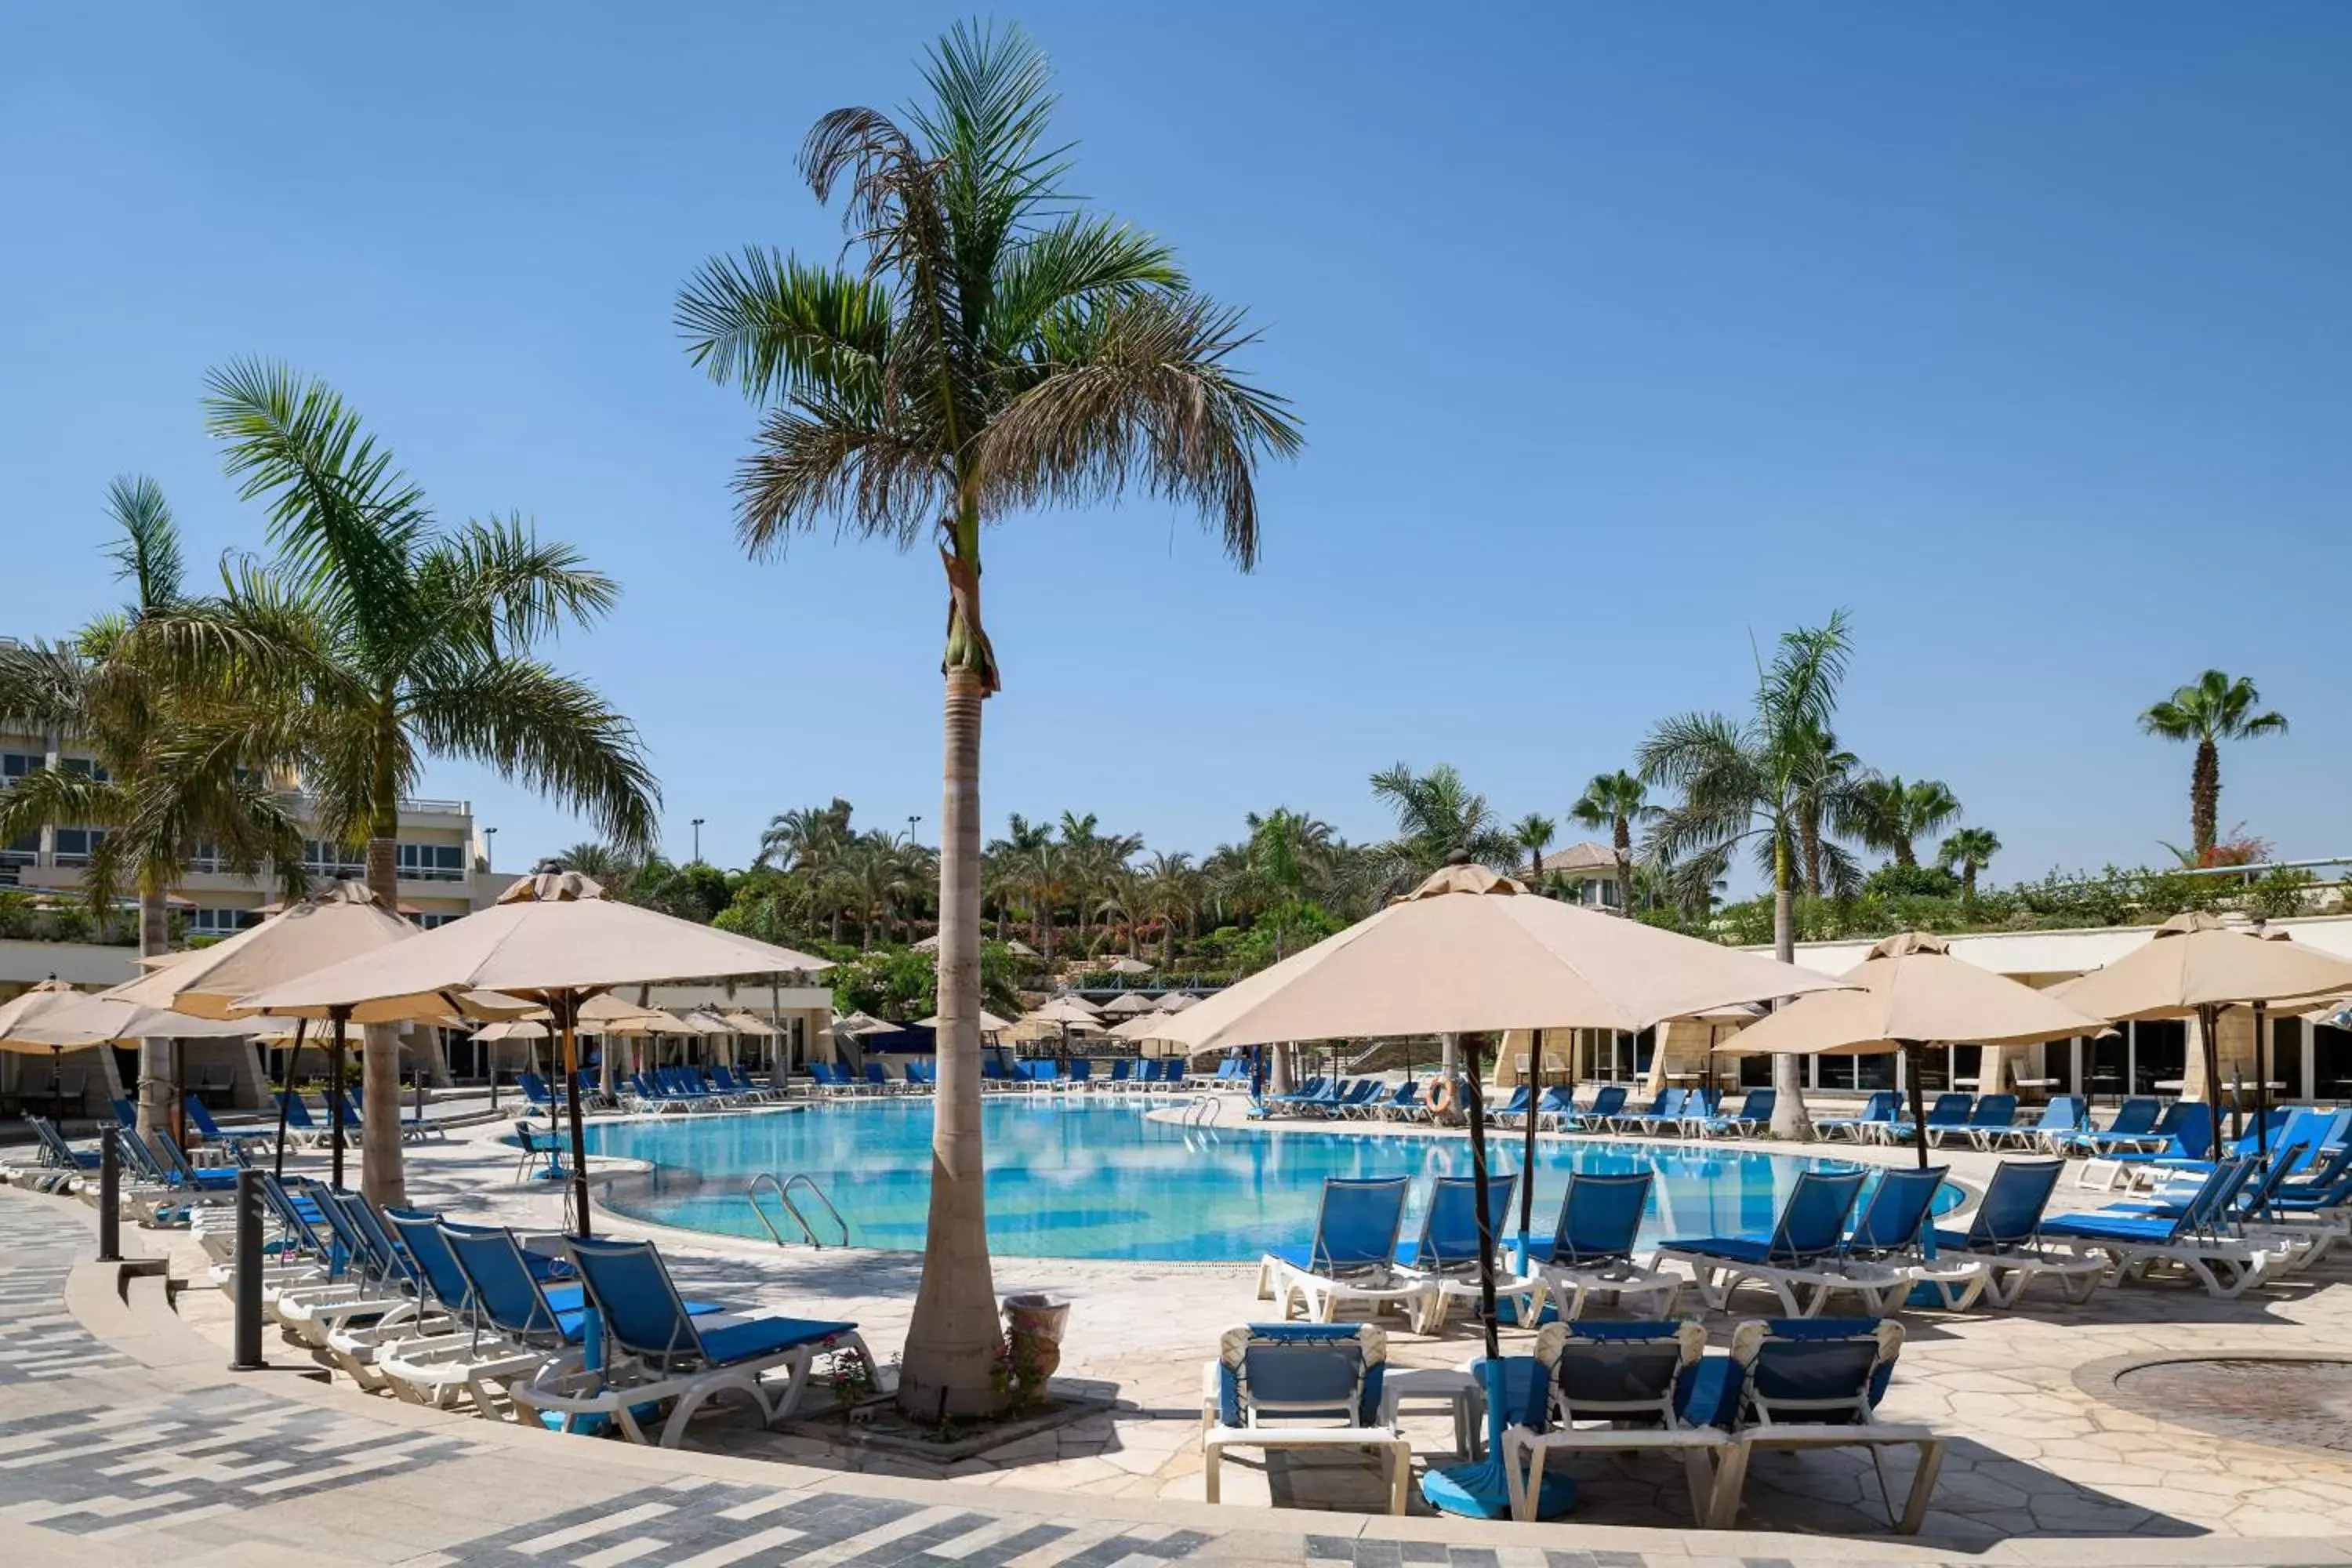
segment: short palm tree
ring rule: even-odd
[[[251,877],[270,867],[282,891],[299,899],[306,889],[299,822],[268,784],[273,745],[287,719],[284,709],[241,696],[154,658],[150,630],[165,617],[199,617],[211,609],[185,595],[178,531],[159,486],[144,477],[117,479],[109,490],[109,513],[123,536],[112,554],[134,595],[123,610],[97,619],[67,646],[0,647],[0,715],[32,728],[73,737],[92,752],[87,763],[36,771],[0,794],[0,844],[51,827],[103,829],[90,855],[83,888],[94,913],[106,920],[126,889],[138,900],[140,953],[153,957],[168,947],[167,895],[202,846],[222,869]],[[169,1124],[175,1102],[168,1040],[142,1041],[136,1098],[138,1131],[148,1140]]]
[[[1621,771],[1595,775],[1569,811],[1572,820],[1588,830],[1609,832],[1616,863],[1615,878],[1619,910],[1630,916],[1633,909],[1634,852],[1633,829],[1659,816],[1661,809],[1649,802],[1645,784],[1635,775]]]
[[[828,805],[792,809],[773,816],[762,837],[755,866],[777,865],[787,870],[812,870],[847,841],[851,834],[852,804],[835,796]]]
[[[1456,768],[1443,763],[1423,774],[1415,774],[1408,764],[1401,763],[1370,776],[1371,793],[1389,805],[1396,819],[1399,836],[1386,846],[1390,889],[1394,892],[1436,871],[1456,851],[1466,852],[1474,860],[1503,869],[1516,867],[1519,844],[1483,796],[1471,791]]]
[[[1979,826],[1958,828],[1944,839],[1938,850],[1938,864],[1948,871],[1957,870],[1961,879],[1964,908],[1974,906],[1978,876],[2001,849],[2001,843],[1992,830]]]
[[[1545,852],[1557,835],[1558,826],[1554,819],[1538,813],[1529,813],[1511,826],[1510,831],[1520,848],[1526,852],[1528,863],[1528,882],[1530,889],[1539,889],[1543,876],[1542,862]]]
[[[1858,835],[1867,847],[1890,854],[1894,864],[1906,868],[1916,866],[1915,841],[1930,837],[1961,819],[1961,805],[1944,781],[1930,779],[1910,781],[1895,776],[1863,779],[1857,786],[1862,808]]]
[[[1800,846],[1807,806],[1806,782],[1821,773],[1841,683],[1852,654],[1847,616],[1840,610],[1821,626],[1784,632],[1771,664],[1760,669],[1749,713],[1743,720],[1708,711],[1682,714],[1662,722],[1640,748],[1639,765],[1644,781],[1676,788],[1681,798],[1661,815],[1649,839],[1654,855],[1676,862],[1685,887],[1706,887],[1722,876],[1732,854],[1744,843],[1751,847],[1774,891],[1775,953],[1784,963],[1792,962]],[[1774,1137],[1802,1137],[1808,1123],[1794,1056],[1775,1057]]]
[[[945,731],[939,982],[942,1042],[925,1261],[898,1385],[901,1406],[929,1420],[998,1408],[992,1371],[1002,1342],[986,1241],[979,1090],[979,751],[982,703],[1001,683],[981,609],[982,527],[1042,503],[1096,504],[1134,489],[1202,510],[1244,570],[1257,558],[1257,464],[1297,449],[1301,434],[1281,400],[1241,379],[1231,360],[1252,338],[1238,313],[1191,290],[1169,246],[1082,209],[1065,186],[1070,162],[1048,132],[1055,100],[1045,58],[1019,29],[958,26],[931,48],[922,70],[929,98],[899,118],[862,107],[824,115],[803,143],[799,167],[820,201],[845,187],[846,228],[864,262],[847,268],[755,248],[707,262],[682,291],[676,312],[693,362],[770,407],[755,448],[738,474],[739,532],[747,551],[764,556],[822,520],[907,548],[935,540],[946,578]]]
[[[541,542],[519,518],[439,530],[422,494],[331,389],[273,364],[247,361],[212,374],[206,420],[246,500],[266,500],[276,563],[236,570],[218,616],[167,618],[162,632],[182,658],[202,667],[226,654],[261,685],[299,701],[289,741],[303,757],[303,784],[320,826],[341,844],[364,844],[368,884],[387,909],[396,907],[399,805],[430,755],[475,761],[586,814],[612,841],[632,849],[652,843],[658,792],[633,726],[592,687],[530,657],[531,646],[566,623],[593,623],[618,595],[611,579],[588,570],[570,546]],[[404,1204],[396,1026],[370,1026],[363,1052],[363,1190],[376,1204]]]
[[[2278,711],[2256,711],[2262,698],[2251,679],[2231,677],[2217,669],[2208,669],[2194,683],[2178,688],[2169,698],[2152,706],[2139,717],[2145,731],[2174,741],[2193,742],[2196,748],[2190,788],[2193,858],[2200,864],[2207,864],[2218,840],[2218,814],[2221,785],[2219,742],[2286,732],[2289,721]]]

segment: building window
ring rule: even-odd
[[[404,880],[460,881],[465,879],[464,850],[462,846],[401,843],[396,846],[397,877]]]
[[[365,876],[364,863],[352,860],[341,846],[331,841],[306,839],[303,869],[311,875],[338,879],[363,879]]]
[[[42,754],[13,752],[0,752],[0,787],[5,787],[18,780],[41,770],[46,763]]]
[[[55,864],[61,868],[87,867],[92,856],[107,837],[107,830],[83,827],[65,827],[57,829]]]
[[[257,911],[232,908],[217,908],[205,907],[190,911],[187,921],[187,930],[192,935],[226,936],[259,923],[260,917]]]
[[[425,913],[415,916],[415,923],[422,930],[435,930],[463,917],[458,915],[446,913]]]
[[[107,769],[94,759],[87,758],[68,757],[60,760],[61,770],[68,774],[102,783],[109,782],[110,776]]]
[[[187,868],[192,872],[219,873],[228,870],[228,863],[216,844],[208,840],[199,840],[188,859]]]
[[[36,833],[21,837],[0,848],[0,867],[16,868],[32,866],[37,863],[40,844],[39,834]]]

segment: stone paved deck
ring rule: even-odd
[[[299,1400],[337,1422],[415,1428],[456,1444],[340,1483],[308,1510],[284,1504],[288,1542],[305,1547],[319,1512],[352,1509],[417,1552],[538,1562],[951,1561],[965,1540],[976,1563],[1200,1560],[1515,1563],[1631,1568],[1652,1560],[1728,1562],[2352,1563],[2352,1457],[2255,1443],[2173,1422],[2081,1372],[2087,1365],[2183,1352],[2338,1352],[2352,1340],[2352,1273],[2339,1261],[2248,1301],[2219,1304],[2180,1289],[2122,1288],[2079,1310],[2034,1300],[2017,1313],[1916,1317],[1887,1413],[1937,1422],[1956,1439],[1927,1531],[1916,1543],[1886,1536],[1867,1459],[1843,1454],[1759,1457],[1739,1532],[1688,1531],[1678,1470],[1649,1459],[1580,1466],[1578,1523],[1526,1530],[1371,1515],[1375,1473],[1347,1458],[1228,1463],[1225,1508],[1198,1506],[1197,1368],[1219,1328],[1263,1313],[1244,1268],[1000,1259],[999,1289],[1051,1289],[1075,1300],[1067,1373],[1116,1393],[1117,1410],[954,1468],[825,1447],[724,1418],[698,1426],[691,1454],[653,1455],[419,1412],[349,1391],[270,1386],[269,1401]],[[266,1486],[269,1475],[244,1472],[291,1442],[333,1444],[308,1428],[262,1428],[236,1400],[256,1397],[221,1373],[191,1387],[162,1386],[59,1319],[55,1302],[80,1220],[73,1206],[0,1191],[0,1530],[21,1524],[56,1540],[121,1526],[129,1536],[205,1530],[222,1521],[125,1511],[126,1487]],[[886,1358],[902,1337],[916,1260],[891,1254],[791,1251],[656,1232],[689,1291],[856,1319]],[[15,1497],[16,1447],[40,1440],[40,1421],[87,1405],[89,1386],[150,1421],[257,1434],[205,1474],[164,1468],[90,1496]],[[412,1151],[413,1199],[468,1214],[548,1225],[558,1211],[553,1194],[509,1185],[509,1157],[464,1139]],[[1454,1365],[1474,1347],[1465,1325],[1433,1342],[1398,1331],[1391,1347],[1404,1364]],[[377,1489],[466,1511],[414,1537],[382,1515]],[[226,1303],[215,1291],[184,1295],[181,1318],[226,1363]],[[101,1504],[57,1525],[26,1523],[18,1502]],[[24,1392],[8,1379],[25,1363],[65,1370]],[[1425,1458],[1449,1441],[1434,1421],[1412,1427]],[[880,1506],[866,1515],[829,1501],[803,1524],[802,1509],[837,1495]],[[238,1521],[281,1509],[232,1494]],[[1962,1179],[1981,1179],[1990,1162],[1952,1152]],[[187,1510],[223,1500],[194,1491]]]

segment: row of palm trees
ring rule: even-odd
[[[108,498],[118,578],[129,586],[129,602],[60,642],[0,648],[0,715],[88,749],[90,765],[39,770],[0,795],[0,843],[51,827],[101,829],[85,884],[94,908],[136,899],[142,956],[163,950],[166,893],[197,858],[247,876],[268,869],[290,895],[303,892],[306,833],[363,852],[368,885],[394,908],[399,806],[431,756],[471,760],[582,811],[620,844],[651,840],[658,793],[634,727],[593,688],[537,658],[536,647],[560,627],[601,620],[619,591],[568,546],[541,541],[520,514],[445,527],[394,458],[329,385],[254,360],[225,366],[209,376],[204,420],[243,500],[258,503],[271,554],[230,556],[211,592],[191,586],[172,512],[152,479],[118,479]],[[402,1202],[397,1031],[373,1025],[363,1044],[365,1188],[379,1202]],[[162,1127],[170,1111],[169,1068],[160,1054],[142,1058],[138,1104],[142,1134]]]

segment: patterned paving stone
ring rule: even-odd
[[[130,1359],[107,1348],[83,1331],[62,1305],[65,1279],[87,1242],[87,1234],[30,1203],[0,1204],[0,1257],[7,1260],[0,1274],[0,1385],[50,1381],[131,1366]]]

